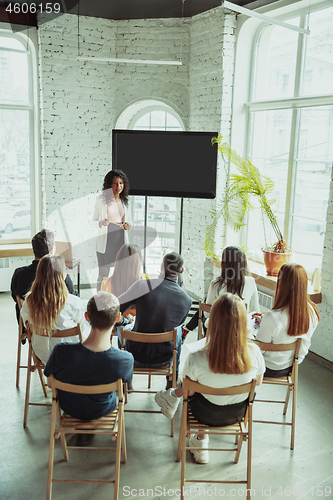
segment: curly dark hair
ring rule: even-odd
[[[120,198],[124,205],[127,207],[129,200],[128,196],[130,187],[128,179],[126,174],[121,170],[110,170],[106,175],[104,179],[102,191],[101,195],[104,199],[107,204],[111,201],[112,195],[112,182],[115,177],[121,178],[124,184],[123,190],[120,194]]]

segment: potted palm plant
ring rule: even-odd
[[[212,143],[218,145],[218,150],[224,159],[230,160],[236,167],[237,171],[228,176],[228,171],[224,195],[211,214],[213,220],[212,223],[206,226],[206,232],[205,251],[208,256],[215,258],[214,250],[216,230],[220,218],[223,217],[225,223],[238,232],[245,223],[244,221],[246,213],[254,208],[251,198],[256,197],[259,202],[262,215],[265,244],[263,251],[267,274],[275,276],[277,275],[281,266],[290,260],[292,252],[288,247],[279,228],[277,218],[271,207],[275,201],[274,199],[268,199],[268,195],[273,191],[274,183],[271,179],[261,175],[258,169],[247,159],[242,158],[232,149],[228,143],[224,142],[221,135],[216,138],[212,138]],[[266,239],[265,222],[265,218],[269,221],[276,236],[277,240],[275,244],[269,246]]]

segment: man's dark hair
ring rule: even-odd
[[[108,292],[104,291],[101,291],[89,299],[87,306],[87,311],[89,318],[91,326],[101,330],[111,329],[115,323],[117,316],[119,312],[120,308],[119,302],[116,296]]]
[[[171,253],[166,254],[163,259],[164,268],[166,277],[168,275],[175,275],[180,273],[183,267],[183,263],[184,263],[182,256],[175,252],[171,252]]]
[[[49,254],[49,253],[55,245],[55,241],[54,232],[43,229],[35,235],[32,239],[32,246],[34,254],[37,259],[41,259],[45,255]]]

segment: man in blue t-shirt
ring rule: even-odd
[[[134,359],[131,353],[119,350],[111,346],[110,337],[111,331],[116,321],[120,320],[119,301],[114,295],[104,291],[98,293],[90,299],[87,305],[86,319],[91,324],[91,331],[84,343],[59,343],[54,348],[45,367],[44,374],[48,377],[52,374],[61,382],[79,385],[96,385],[112,383],[121,378],[126,382],[132,381]],[[59,390],[59,402],[61,409],[73,417],[83,420],[90,420],[99,418],[113,411],[116,407],[117,401],[115,392],[97,395],[75,394]]]

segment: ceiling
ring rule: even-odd
[[[219,6],[223,0],[115,0],[62,0],[58,2],[61,6],[61,11],[60,15],[65,12],[77,15],[79,9],[80,15],[84,16],[102,18],[113,20],[143,19],[191,17]],[[15,25],[28,26],[37,26],[37,15],[33,14],[13,13],[9,14],[6,10],[7,6],[12,3],[10,0],[0,0],[0,22],[10,23],[14,27]],[[255,9],[272,4],[276,3],[280,0],[232,0],[237,5],[251,9]],[[16,0],[15,4],[39,4],[34,0]],[[292,3],[298,0],[291,0]]]
[[[119,20],[136,19],[169,18],[177,18],[182,17],[182,10],[184,17],[190,17],[219,6],[223,2],[220,0],[184,0],[184,4],[181,0],[78,0],[64,0],[68,7],[74,6],[68,9],[71,13],[77,13],[79,5],[80,15]],[[273,3],[277,0],[233,0],[234,4],[252,9]]]

